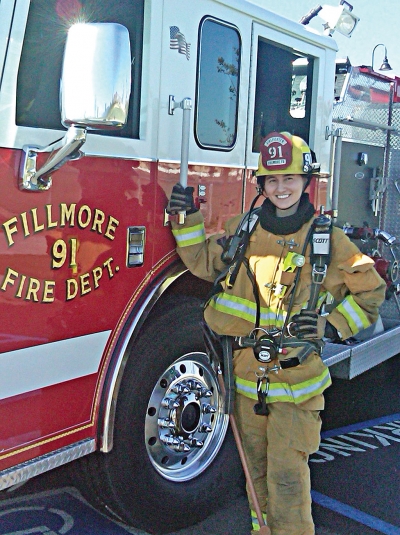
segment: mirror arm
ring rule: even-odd
[[[20,177],[20,181],[19,186],[21,190],[39,191],[48,190],[52,183],[51,174],[58,169],[68,161],[81,158],[84,154],[79,150],[86,140],[86,128],[72,125],[68,130],[64,137],[43,148],[27,145],[23,146],[23,154],[21,162]],[[47,153],[51,153],[46,163],[38,170],[36,168],[37,155],[40,153]]]

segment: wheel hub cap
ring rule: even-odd
[[[167,479],[175,481],[186,481],[197,476],[211,463],[221,446],[227,429],[228,417],[223,411],[223,402],[215,371],[212,367],[207,356],[202,353],[191,353],[180,358],[167,369],[159,379],[153,391],[148,404],[145,427],[146,448],[151,462],[157,471]]]

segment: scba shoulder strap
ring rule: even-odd
[[[255,229],[259,221],[259,217],[260,207],[244,214],[236,230],[234,235],[229,238],[225,246],[221,257],[225,264],[232,264],[237,258],[243,248],[244,243],[248,244],[248,240]]]
[[[310,297],[307,308],[309,310],[316,310],[320,288],[326,277],[327,271],[331,258],[331,247],[332,219],[327,215],[322,213],[314,219],[313,225],[313,229],[311,237],[311,248],[310,261],[312,269],[312,277],[310,293]]]
[[[229,238],[221,257],[227,266],[215,280],[211,294],[205,303],[208,303],[210,298],[222,290],[221,282],[225,280],[228,287],[232,288],[236,280],[241,264],[244,263],[253,287],[253,291],[257,308],[257,319],[255,327],[259,327],[260,307],[259,301],[258,288],[245,256],[251,235],[255,230],[259,221],[260,207],[244,214],[233,236]],[[307,236],[304,246],[305,251],[307,244],[311,242],[310,262],[312,267],[312,276],[309,301],[307,306],[307,310],[315,310],[318,303],[320,288],[325,279],[331,256],[331,245],[332,219],[327,214],[321,214],[314,219]],[[288,312],[289,318],[291,306],[296,290],[296,286],[299,279],[301,268],[298,268]]]
[[[331,257],[331,247],[332,219],[327,215],[322,213],[315,218],[312,225],[312,230],[308,238],[311,242],[310,262],[312,267],[310,298],[307,308],[312,311],[316,309],[321,284],[324,282]],[[228,284],[231,288],[235,282],[240,266],[245,260],[244,255],[248,245],[250,236],[254,231],[259,221],[259,216],[260,208],[245,214],[241,220],[234,235],[230,239],[222,255],[223,260],[228,264],[228,270],[224,272],[225,279],[228,271],[229,273]]]
[[[249,268],[245,253],[247,249],[251,235],[254,231],[259,221],[259,214],[260,208],[252,209],[245,213],[239,223],[234,235],[230,236],[227,240],[222,253],[221,258],[226,266],[215,280],[211,291],[205,303],[204,308],[206,308],[211,298],[223,290],[222,281],[224,281],[228,287],[232,288],[242,263],[246,265],[247,271],[254,287],[255,281]],[[255,295],[256,304],[259,301],[258,291]]]

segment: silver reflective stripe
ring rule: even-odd
[[[172,232],[179,247],[184,247],[199,244],[205,242],[206,238],[204,226],[202,223],[191,227],[180,229],[173,229]]]
[[[331,376],[327,368],[318,376],[294,385],[290,385],[286,383],[270,383],[267,402],[271,403],[276,402],[291,402],[296,404],[301,403],[323,392],[331,383]],[[245,380],[235,376],[236,388],[237,392],[245,396],[254,400],[258,400],[257,389],[257,383],[252,381]]]
[[[254,324],[256,316],[256,304],[249,300],[225,293],[221,293],[215,296],[214,296],[209,305],[217,311],[241,318]],[[271,325],[282,326],[286,317],[286,313],[265,307],[261,307],[260,314],[260,322],[264,325]]]
[[[355,334],[361,330],[370,326],[370,322],[367,317],[365,313],[361,308],[356,302],[352,296],[348,296],[337,306],[337,310],[343,315],[347,322],[353,334]]]

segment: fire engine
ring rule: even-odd
[[[351,378],[396,354],[400,336],[397,246],[399,200],[399,113],[392,80],[369,69],[336,62],[336,44],[331,36],[318,33],[245,0],[118,0],[8,0],[0,2],[0,228],[0,490],[8,489],[46,471],[69,463],[77,483],[91,502],[115,518],[150,532],[172,531],[202,519],[234,493],[241,473],[232,461],[235,451],[214,364],[206,355],[200,329],[201,302],[211,288],[193,277],[180,262],[164,212],[172,187],[179,180],[194,187],[210,234],[221,230],[226,219],[246,209],[254,196],[259,142],[264,133],[287,130],[307,139],[330,178],[320,179],[310,192],[316,207],[323,205],[371,257],[387,282],[388,296],[378,325],[347,345],[327,344],[322,356],[336,376]]]

